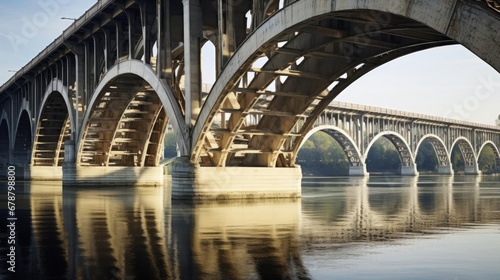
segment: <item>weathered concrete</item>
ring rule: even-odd
[[[471,165],[469,166],[465,166],[464,170],[464,174],[469,175],[481,175],[481,171],[479,169],[477,165]]]
[[[131,167],[81,166],[76,166],[73,164],[65,164],[63,167],[63,180],[65,185],[90,185],[95,186],[102,185],[106,186],[113,185],[122,186],[126,185],[143,186],[158,186],[163,185],[164,178],[163,175],[163,167]]]
[[[350,166],[349,169],[349,176],[367,176],[368,174],[366,170],[366,165],[361,165],[363,166]]]
[[[226,199],[259,198],[300,197],[301,191],[301,183],[302,175],[300,167],[288,168],[237,167],[203,167],[195,166],[189,163],[187,158],[181,158],[174,162],[172,173],[172,199]]]
[[[404,176],[418,176],[419,174],[415,165],[410,165],[412,166],[402,166],[401,169],[401,175]]]
[[[62,167],[60,166],[31,166],[30,168],[30,172],[31,180],[38,181],[59,181],[63,179],[63,174]]]
[[[438,172],[437,172],[438,174],[447,175],[453,175],[454,173],[454,171],[451,165],[446,165],[448,166],[439,166],[438,168]]]

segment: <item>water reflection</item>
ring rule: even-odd
[[[437,177],[346,179],[309,179],[303,185],[303,199],[217,202],[205,203],[170,202],[167,188],[66,188],[62,191],[61,186],[32,182],[24,194],[27,203],[18,213],[31,213],[19,218],[26,233],[21,236],[17,279],[192,279],[251,279],[310,278],[311,274],[304,260],[305,256],[321,253],[334,255],[340,247],[348,247],[361,242],[374,242],[414,237],[481,223],[497,223],[500,219],[500,205],[498,180],[487,179],[481,182],[481,177]],[[0,258],[6,256],[2,250]],[[23,193],[17,198],[23,200]]]

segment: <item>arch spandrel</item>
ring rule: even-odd
[[[456,43],[460,43],[475,53],[496,69],[500,69],[499,38],[496,26],[500,27],[499,17],[483,6],[472,2],[442,1],[435,3],[416,1],[401,1],[397,3],[378,1],[297,1],[285,7],[263,22],[243,43],[220,75],[201,111],[193,132],[191,162],[211,162],[216,166],[243,163],[250,166],[293,166],[289,159],[293,159],[295,149],[289,150],[290,145],[297,147],[310,128],[309,120],[299,128],[298,121],[304,114],[314,119],[322,108],[353,81],[379,65],[406,54],[427,48]],[[262,96],[271,98],[270,106],[260,112],[263,116],[258,124],[253,125],[251,132],[242,120],[257,107],[253,106]],[[337,83],[337,87],[325,96],[320,93],[327,87],[319,86],[313,93],[304,88],[301,92],[294,90],[314,78],[317,84],[326,79],[325,84]],[[213,127],[215,116],[221,111],[231,115],[227,120],[232,126],[219,128],[215,136]],[[487,19],[478,25],[456,15],[470,15],[469,9]],[[239,161],[232,160],[236,154],[235,143],[236,135],[250,143],[242,149],[240,144],[237,150],[240,155],[247,150]],[[316,50],[307,49],[307,40],[293,41],[306,33],[312,34],[315,39]],[[270,62],[260,69],[251,69],[253,61],[265,54]],[[338,68],[313,67],[319,59],[330,62],[341,62]],[[240,78],[246,75],[250,68],[256,77],[246,85],[242,84]],[[474,31],[475,27],[485,31],[492,38],[483,38]],[[225,108],[229,97],[231,103],[240,102],[235,108]],[[352,32],[356,28],[369,26],[371,31]],[[342,31],[340,22],[347,22],[351,29]],[[267,92],[269,83],[276,83],[276,89]],[[344,48],[327,41],[341,41]],[[286,80],[281,84],[275,82],[284,76]],[[300,65],[294,61],[304,58]],[[311,73],[310,69],[323,69]],[[340,52],[348,48],[350,53]],[[489,49],[487,53],[482,52],[484,48]]]

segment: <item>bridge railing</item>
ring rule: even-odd
[[[365,105],[356,104],[343,102],[339,102],[334,101],[330,105],[325,111],[346,110],[351,110],[376,115],[397,116],[395,117],[410,119],[418,121],[429,121],[439,123],[444,123],[452,125],[474,127],[491,130],[500,131],[500,127],[496,126],[464,121],[448,118],[434,116],[416,113],[384,108]]]

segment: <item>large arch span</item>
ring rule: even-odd
[[[460,43],[494,68],[500,71],[500,15],[477,1],[381,1],[350,1],[316,0],[311,1],[296,1],[280,10],[266,20],[244,41],[228,63],[214,85],[200,113],[192,135],[191,150],[191,162],[207,166],[249,166],[292,167],[301,142],[312,127],[318,116],[335,97],[353,82],[376,67],[407,54],[434,47]]]
[[[478,157],[470,140],[464,137],[457,137],[451,146],[450,153],[450,158],[452,155],[452,153],[455,147],[457,147],[464,161],[464,170],[465,174],[478,174],[479,172],[477,161]]]
[[[454,173],[452,168],[450,151],[446,148],[446,145],[442,139],[438,136],[434,134],[427,134],[422,137],[417,144],[414,152],[415,160],[417,159],[417,155],[420,151],[422,145],[426,140],[432,147],[436,157],[438,165],[438,173],[450,174]]]
[[[55,79],[48,84],[41,105],[41,109],[37,118],[37,123],[32,151],[31,162],[32,166],[61,166],[64,159],[64,142],[70,139],[74,139],[75,127],[76,127],[74,115],[70,112],[74,112],[72,104],[68,96],[68,91],[61,80]]]
[[[107,72],[100,82],[91,99],[89,107],[84,116],[83,123],[79,135],[77,161],[77,165],[98,166],[154,166],[158,165],[162,150],[164,133],[168,123],[172,125],[177,137],[177,144],[182,153],[186,153],[187,136],[182,112],[171,90],[164,83],[159,80],[154,72],[149,66],[138,60],[129,60],[117,64]]]

